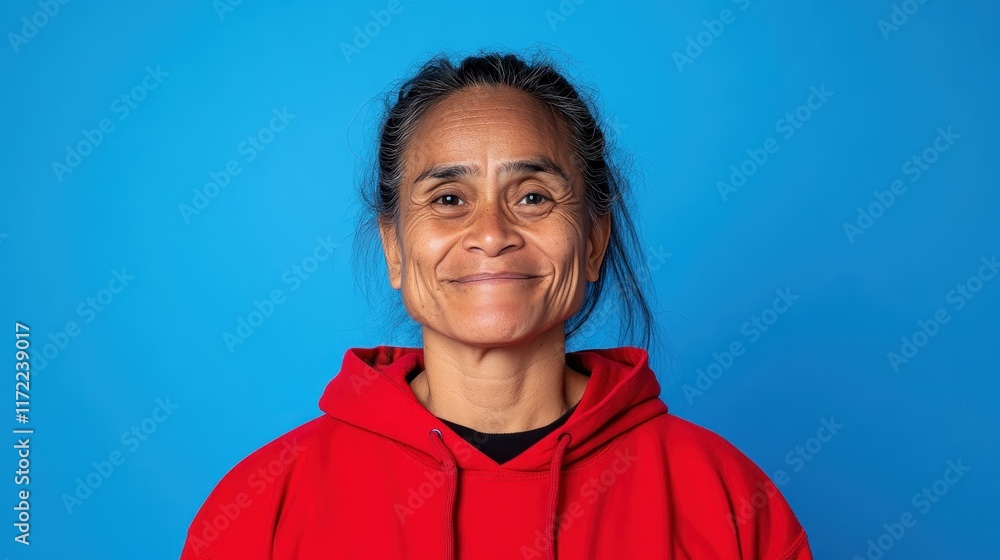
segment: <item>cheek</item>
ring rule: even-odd
[[[436,274],[437,266],[444,260],[455,245],[458,238],[457,234],[437,225],[431,220],[414,219],[409,221],[403,230],[403,253],[402,258],[404,274],[412,277],[403,280],[410,282],[418,282],[424,284],[436,284]]]
[[[582,274],[587,253],[587,236],[576,216],[558,219],[559,228],[554,228],[541,245],[549,254],[554,263],[562,263],[557,267],[568,273],[575,274]]]

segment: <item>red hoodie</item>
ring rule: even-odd
[[[318,404],[325,414],[291,431],[245,458],[213,490],[190,526],[181,560],[400,559],[468,560],[499,559],[719,559],[812,560],[805,532],[777,488],[753,462],[716,434],[669,414],[644,350],[629,347],[568,353],[566,363],[590,376],[581,401],[565,423],[512,460],[499,465],[448,428],[417,401],[405,377],[424,367],[421,348],[380,347],[347,351],[339,374],[330,382]]]

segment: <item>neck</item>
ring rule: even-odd
[[[548,332],[522,344],[500,347],[473,346],[451,339],[425,328],[423,332],[424,371],[413,380],[411,387],[419,402],[437,417],[486,433],[505,433],[525,431],[547,425],[560,417],[580,400],[589,379],[566,365],[564,328],[561,324]]]

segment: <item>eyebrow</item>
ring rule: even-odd
[[[569,184],[569,177],[565,170],[546,157],[533,158],[533,159],[509,161],[498,166],[497,171],[499,177],[517,173],[526,174],[545,173],[555,175],[561,178]],[[479,175],[480,171],[477,165],[453,164],[437,164],[429,167],[419,174],[413,183],[414,185],[427,179],[453,179],[465,176],[474,176]]]

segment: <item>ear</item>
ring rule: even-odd
[[[396,224],[392,221],[379,218],[379,227],[382,246],[387,265],[389,278],[391,286],[398,291],[401,287],[401,250],[398,243],[397,230]]]
[[[595,282],[600,278],[600,268],[606,254],[611,232],[610,212],[602,215],[593,222],[588,237],[588,244],[586,274],[588,281]]]

